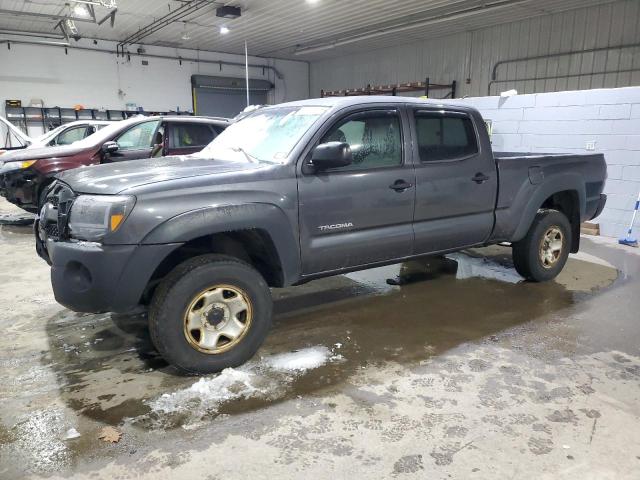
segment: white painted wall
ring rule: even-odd
[[[4,99],[21,99],[26,106],[32,98],[44,99],[45,106],[71,107],[78,103],[88,108],[109,109],[124,109],[127,102],[133,102],[147,110],[192,110],[191,87],[190,79],[192,74],[244,77],[244,67],[224,66],[220,69],[219,65],[183,61],[181,66],[177,60],[148,58],[149,66],[142,66],[143,57],[133,56],[129,60],[105,53],[70,49],[66,55],[64,48],[13,44],[10,50],[4,45],[0,45],[0,110],[4,115]],[[269,79],[275,86],[270,99],[272,103],[308,98],[309,73],[307,63],[301,62],[250,57],[249,63],[274,65],[282,74],[284,79],[278,79],[270,69],[250,68],[250,78]],[[146,47],[148,53],[155,54],[237,62],[244,62],[244,56],[156,47]],[[100,41],[96,48],[115,49],[115,43]],[[82,40],[77,45],[95,47],[91,42]]]
[[[605,209],[595,221],[600,224],[602,235],[620,238],[625,235],[640,187],[640,87],[602,89],[521,95],[504,98],[497,96],[469,98],[456,101],[467,103],[479,109],[485,119],[490,119],[493,123],[492,145],[495,151],[592,153],[586,149],[587,142],[595,142],[595,152],[604,153],[609,172],[604,192],[609,196]],[[636,235],[640,235],[640,216],[636,221]]]
[[[315,61],[311,65],[311,96],[319,96],[321,89],[330,90],[364,87],[368,84],[375,85],[422,81],[429,76],[432,83],[450,83],[455,79],[458,84],[458,97],[487,95],[493,66],[499,61],[562,52],[640,43],[640,3],[636,0],[622,0],[588,8],[577,9],[557,14],[534,17],[523,21],[509,23],[434,39],[429,39],[392,47]],[[523,93],[631,86],[640,84],[640,47],[627,48],[614,48],[604,51],[517,62],[504,65],[497,70],[497,78],[510,81],[493,85],[491,95],[514,88]],[[514,81],[514,79],[556,77],[545,80]],[[434,98],[440,98],[444,92],[434,92]],[[593,74],[593,72],[609,72],[605,74]],[[559,78],[569,74],[570,78]]]

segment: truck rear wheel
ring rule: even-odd
[[[528,280],[536,282],[548,281],[556,277],[562,270],[567,260],[570,248],[571,234],[571,226],[566,216],[562,213],[556,210],[545,209],[538,212],[526,236],[521,240],[512,244],[512,253],[514,265],[518,273]]]
[[[263,343],[271,324],[272,300],[269,288],[261,274],[249,265],[232,257],[220,255],[204,255],[189,260],[179,265],[161,282],[153,296],[149,311],[149,327],[153,344],[167,361],[184,372],[191,374],[201,374],[217,372],[229,367],[235,367],[249,360]]]

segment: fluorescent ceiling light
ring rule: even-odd
[[[111,9],[117,8],[117,4],[116,0],[74,0],[76,4],[77,3],[80,3],[89,5],[100,6]]]
[[[87,4],[80,3],[76,3],[76,4],[73,9],[73,13],[78,17],[85,18],[89,18],[90,14],[86,5]]]
[[[184,22],[184,26],[183,31],[181,37],[182,40],[186,41],[191,39],[190,33],[188,32],[187,27],[187,22]]]
[[[221,26],[220,29],[220,34],[225,35],[229,33],[230,32],[229,28],[225,26]]]
[[[65,22],[65,26],[69,33],[73,35],[77,35],[80,33],[79,32],[75,23],[72,19],[66,19]]]

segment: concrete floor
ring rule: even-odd
[[[583,239],[583,252],[570,260],[558,280],[545,284],[510,283],[514,278],[507,247],[492,247],[458,258],[481,277],[456,279],[456,261],[436,259],[356,273],[277,292],[274,330],[256,358],[244,367],[199,379],[179,376],[158,357],[149,343],[144,316],[80,315],[61,308],[53,299],[46,265],[36,257],[29,228],[1,226],[0,231],[0,329],[0,478],[203,478],[210,479],[333,478],[469,478],[638,479],[640,470],[640,258],[638,251],[599,239]],[[103,426],[112,425],[124,432],[120,443],[106,444],[96,437]],[[65,438],[73,427],[81,436]],[[0,213],[12,209],[1,200]]]

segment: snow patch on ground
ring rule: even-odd
[[[447,258],[456,261],[458,265],[456,276],[457,279],[465,279],[477,277],[496,280],[511,283],[518,283],[524,280],[513,268],[509,268],[495,261],[485,258],[472,257],[462,253],[452,253],[445,256]]]
[[[189,387],[172,393],[166,393],[148,404],[153,410],[165,413],[172,413],[187,409],[193,406],[194,402],[199,402],[203,408],[214,408],[222,402],[241,397],[250,398],[265,393],[256,384],[257,376],[252,372],[239,369],[228,368],[213,378],[201,378]]]
[[[342,356],[334,353],[326,346],[315,346],[296,351],[272,355],[248,363],[238,368],[229,368],[214,376],[201,378],[189,387],[170,393],[166,393],[147,403],[154,413],[169,414],[181,412],[201,416],[207,413],[216,412],[223,403],[234,400],[256,398],[278,398],[285,394],[289,385],[298,377],[306,372],[331,362],[341,360]]]
[[[332,352],[326,346],[317,346],[297,351],[273,355],[264,359],[264,363],[269,367],[278,371],[288,371],[303,372],[307,370],[317,368],[328,362],[332,356]]]
[[[67,430],[67,431],[64,438],[67,439],[74,439],[80,437],[81,435],[75,428],[71,428]]]

